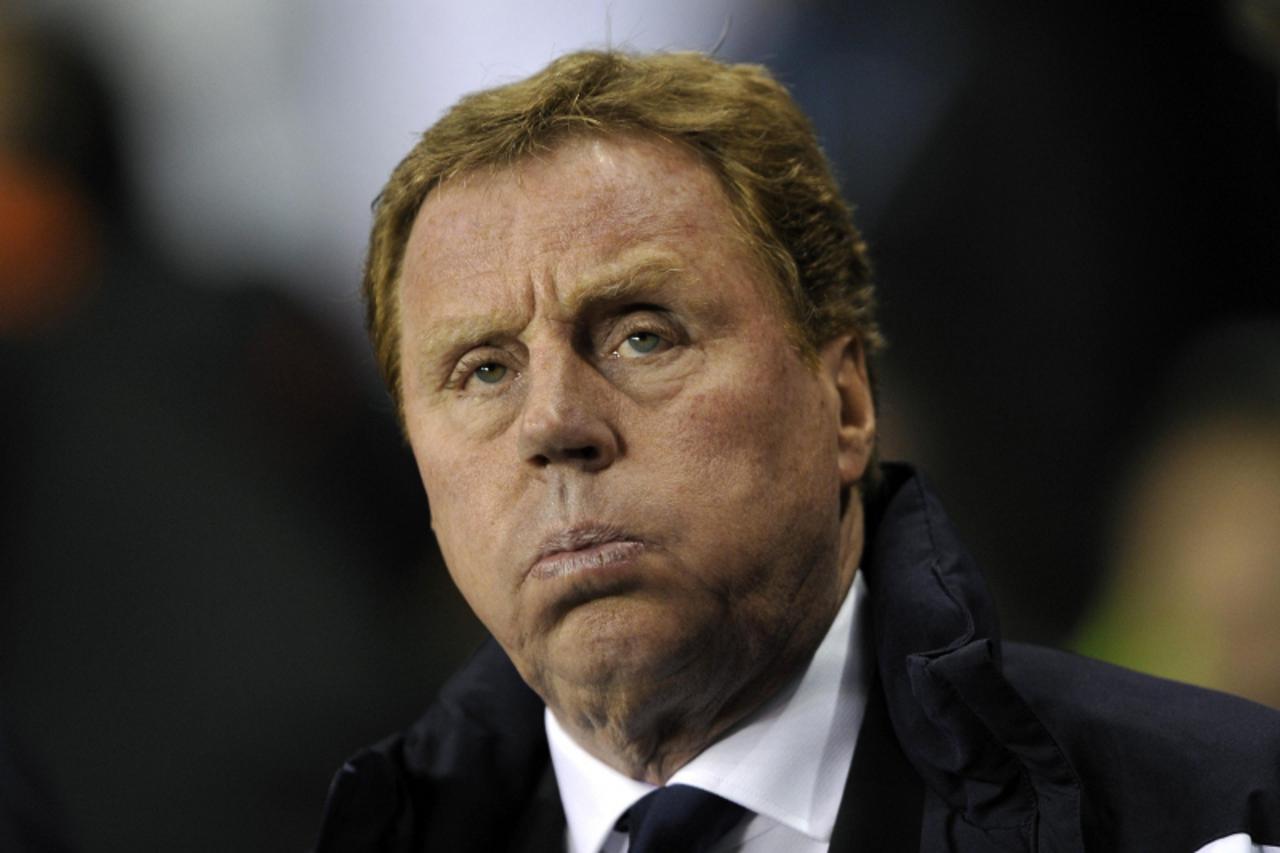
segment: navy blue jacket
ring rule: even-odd
[[[1212,841],[1244,833],[1257,844],[1280,845],[1280,713],[1235,697],[1165,681],[1061,652],[999,641],[994,609],[977,568],[961,545],[936,499],[909,467],[885,465],[885,481],[867,515],[868,540],[862,563],[870,599],[869,637],[877,667],[830,851],[1035,852],[1197,851]],[[412,728],[356,755],[338,772],[331,789],[316,853],[455,851],[562,851],[565,827],[543,727],[543,705],[492,641],[443,690],[438,700]]]

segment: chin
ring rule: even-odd
[[[577,608],[562,621],[547,648],[547,660],[561,680],[589,689],[634,691],[637,687],[654,686],[688,669],[690,663],[704,657],[707,652],[705,636],[690,630],[691,622],[669,607],[660,609],[650,606],[598,602]]]

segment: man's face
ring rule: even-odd
[[[450,572],[464,596],[528,681],[559,714],[592,714],[596,708],[706,690],[733,693],[760,676],[795,638],[824,631],[857,563],[841,554],[840,490],[862,474],[870,439],[851,450],[841,435],[848,381],[866,383],[857,346],[829,345],[816,369],[804,363],[788,339],[769,283],[732,222],[730,207],[714,175],[687,151],[645,136],[576,137],[507,169],[464,177],[435,191],[420,210],[407,247],[400,290],[404,404],[408,433],[429,496],[435,530]]]

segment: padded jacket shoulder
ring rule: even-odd
[[[1231,695],[1184,685],[1059,651],[1014,643],[1005,646],[1004,671],[1067,757],[1089,795],[1085,800],[1085,824],[1095,850],[1198,850],[1210,842],[1242,832],[1259,844],[1280,845],[1280,716],[1274,710]]]

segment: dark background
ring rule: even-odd
[[[1147,438],[1168,371],[1197,337],[1224,325],[1280,309],[1280,155],[1275,74],[1249,50],[1221,4],[887,3],[869,11],[834,2],[819,4],[801,44],[770,59],[816,116],[851,199],[885,198],[862,219],[877,267],[884,325],[891,347],[884,360],[885,444],[923,463],[997,588],[1008,634],[1042,642],[1061,642],[1085,606],[1101,570],[1110,503],[1140,444]],[[934,110],[898,182],[885,193],[880,164],[861,155],[896,142],[877,139],[905,105]],[[857,75],[859,50],[892,57]]]

